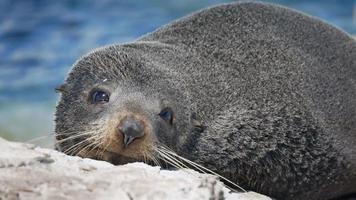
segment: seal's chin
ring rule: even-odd
[[[134,156],[129,156],[115,152],[106,149],[100,148],[96,148],[95,150],[87,151],[89,152],[82,151],[78,154],[77,155],[84,158],[89,158],[97,160],[101,160],[109,162],[115,165],[119,165],[124,164],[135,162],[144,162],[149,164],[151,162],[147,154],[138,154],[133,157]]]
[[[117,153],[108,151],[104,151],[102,155],[100,160],[108,161],[109,162],[115,165],[120,165],[135,162],[144,162],[145,160],[143,156],[142,158],[136,157],[136,158],[124,156]]]

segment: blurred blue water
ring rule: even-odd
[[[111,0],[64,0],[60,1],[50,0],[0,0],[0,136],[18,140],[24,140],[53,132],[53,113],[58,96],[52,89],[63,82],[65,75],[77,58],[94,48],[109,44],[130,41],[174,19],[178,18],[196,10],[212,5],[230,1],[216,0],[174,0],[170,1],[160,0],[140,0],[136,1],[128,0],[115,1]],[[279,1],[269,1],[297,9],[321,18],[335,25],[352,34],[356,33],[355,21],[353,21],[353,13],[356,0],[281,0]]]

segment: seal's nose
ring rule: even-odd
[[[124,140],[124,147],[126,148],[134,139],[142,137],[144,134],[144,130],[143,126],[141,122],[132,117],[130,117],[125,119],[124,119],[119,127],[119,131],[123,134]]]

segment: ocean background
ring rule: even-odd
[[[46,139],[35,142],[42,146],[49,146],[54,131],[53,114],[60,94],[54,93],[54,88],[63,82],[68,71],[72,65],[79,57],[96,48],[115,43],[128,42],[173,20],[200,9],[217,4],[232,1],[214,0],[136,0],[123,0],[117,1],[109,0],[0,0],[0,137],[17,141],[27,141],[42,136]],[[271,0],[270,2],[287,6],[320,18],[338,27],[351,34],[356,34],[356,0]]]

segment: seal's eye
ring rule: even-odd
[[[171,108],[167,107],[165,108],[159,113],[160,117],[166,121],[167,122],[171,124],[173,124],[173,110]]]
[[[103,91],[99,91],[101,90],[92,92],[91,98],[91,102],[94,103],[104,103],[109,102],[109,94],[107,92]]]

